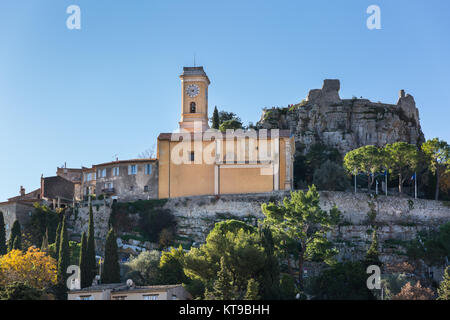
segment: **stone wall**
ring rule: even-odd
[[[109,225],[109,219],[111,214],[110,201],[102,200],[95,200],[91,203],[93,204],[94,230],[97,254],[102,255],[107,234]],[[79,206],[69,213],[68,217],[69,226],[68,230],[70,233],[70,239],[76,241],[80,241],[83,232],[88,232],[89,216],[89,207],[87,202],[81,202]]]
[[[442,224],[450,221],[450,207],[441,202],[429,200],[379,196],[374,200],[364,193],[352,194],[354,193],[320,191],[320,204],[323,210],[329,210],[335,204],[343,215],[343,223],[328,236],[336,243],[340,250],[340,257],[359,259],[363,257],[371,241],[371,228],[367,214],[370,210],[369,201],[374,201],[377,212],[376,222],[379,227],[378,232],[382,260],[387,261],[398,259],[404,251],[403,242],[414,239],[418,231],[436,229]],[[256,224],[258,219],[264,219],[261,209],[261,203],[281,200],[290,193],[281,191],[261,194],[237,195],[203,196],[168,199],[162,208],[170,210],[176,217],[178,224],[178,239],[187,243],[199,244],[203,242],[215,223],[222,220],[234,218]],[[101,253],[108,229],[108,222],[111,211],[109,202],[104,201],[93,201],[93,209],[97,247]],[[70,215],[72,238],[78,240],[83,231],[87,231],[88,221],[88,206],[80,208]],[[122,244],[128,248],[151,248],[151,244],[132,240]]]
[[[169,199],[163,208],[170,210],[177,217],[179,225],[179,232],[183,234],[197,242],[202,242],[215,222],[228,218],[234,218],[250,221],[255,221],[264,217],[261,211],[261,203],[281,200],[284,196],[288,196],[289,192],[274,192],[265,194],[208,196]],[[450,221],[450,208],[441,202],[429,200],[378,196],[374,201],[378,212],[376,221],[381,227],[381,238],[393,238],[401,240],[408,240],[415,236],[416,230],[423,228],[437,228],[440,224]],[[356,194],[343,192],[331,192],[325,191],[320,193],[320,202],[322,209],[329,210],[335,204],[342,213],[345,226],[340,230],[346,237],[359,228],[368,226],[367,214],[370,210],[369,205],[370,197],[366,194],[360,193]],[[388,235],[383,236],[384,232]]]

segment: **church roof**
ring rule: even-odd
[[[189,75],[187,76],[194,75],[199,75],[206,76],[206,74],[202,66],[198,67],[184,67],[183,69],[183,73],[180,75],[184,76]]]

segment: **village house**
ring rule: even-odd
[[[81,188],[84,192],[83,196],[94,195],[98,196],[102,194],[110,197],[119,201],[129,201],[155,199],[158,195],[158,171],[157,160],[152,158],[143,159],[119,160],[111,162],[94,165],[90,168],[83,168],[83,180]]]
[[[71,290],[68,294],[68,300],[190,300],[191,296],[184,288],[181,284],[175,285],[138,286],[136,286],[130,282],[129,284],[124,283],[108,284],[101,284],[78,290]]]

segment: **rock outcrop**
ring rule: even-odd
[[[258,128],[269,129],[275,128],[284,129],[290,129],[295,138],[297,151],[304,153],[315,143],[321,143],[337,149],[343,154],[353,149],[366,145],[383,146],[387,144],[402,141],[412,144],[421,144],[424,140],[424,136],[420,126],[419,114],[413,97],[401,90],[399,99],[396,105],[372,102],[366,99],[341,99],[339,95],[340,85],[339,80],[324,80],[323,88],[311,90],[308,95],[307,99],[298,104],[285,108],[279,108],[265,109],[260,121],[256,124]]]

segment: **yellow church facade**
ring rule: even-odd
[[[287,130],[228,130],[224,133],[208,127],[208,88],[210,81],[202,67],[185,67],[180,77],[182,85],[181,119],[178,131],[173,133],[161,133],[158,138],[157,153],[159,170],[158,185],[158,198],[169,198],[190,196],[253,193],[269,192],[279,190],[290,190],[293,186],[293,163],[295,147],[294,139]]]

